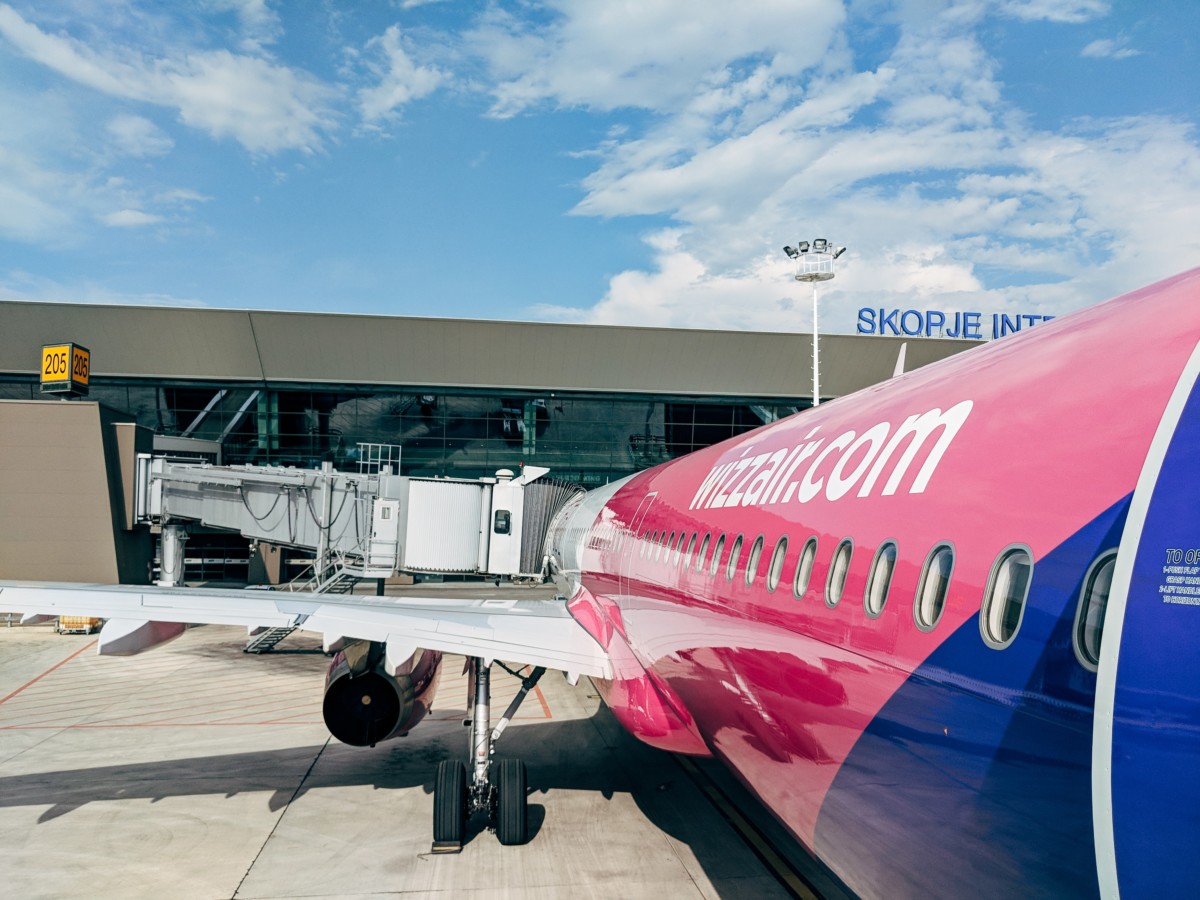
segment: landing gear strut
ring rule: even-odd
[[[493,762],[496,744],[527,694],[535,686],[546,669],[538,667],[526,678],[500,663],[494,664],[521,680],[521,688],[494,728],[490,727],[490,678],[492,662],[473,656],[468,662],[473,688],[472,716],[468,721],[471,731],[471,768],[469,780],[466,767],[459,760],[444,760],[439,763],[434,788],[433,852],[461,852],[467,821],[475,813],[485,813],[501,844],[520,845],[527,841],[526,804],[526,768],[519,759],[504,759]]]

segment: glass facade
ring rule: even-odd
[[[807,399],[761,402],[753,398],[630,397],[613,395],[468,391],[428,393],[412,390],[315,386],[304,388],[186,383],[161,384],[94,378],[88,398],[129,414],[154,433],[221,441],[225,464],[245,463],[315,467],[328,460],[340,469],[357,469],[358,443],[400,445],[402,474],[475,478],[523,463],[548,467],[557,476],[590,488],[734,436],[808,405]],[[0,399],[41,399],[33,379],[0,380]]]

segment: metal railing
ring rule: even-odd
[[[357,444],[358,450],[358,470],[360,474],[378,474],[388,472],[399,475],[400,469],[401,448],[399,445],[376,443],[365,443],[361,442]]]

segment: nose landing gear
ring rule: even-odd
[[[500,759],[493,765],[495,746],[525,697],[536,685],[546,670],[542,667],[535,668],[527,678],[499,663],[494,663],[521,680],[521,688],[494,728],[490,727],[490,670],[492,662],[473,656],[468,662],[473,688],[472,718],[467,722],[471,727],[471,775],[469,785],[466,768],[459,760],[444,760],[439,763],[434,786],[433,853],[453,853],[462,851],[467,819],[478,813],[486,813],[492,829],[502,845],[520,845],[527,841],[527,782],[525,764],[517,759]]]

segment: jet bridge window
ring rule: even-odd
[[[817,549],[817,538],[813,536],[806,541],[798,559],[794,579],[793,592],[795,599],[802,599],[808,590]]]
[[[767,575],[767,587],[770,592],[775,591],[781,579],[783,567],[786,557],[788,542],[787,536],[781,536],[778,540],[772,556]]]
[[[869,618],[876,618],[881,614],[887,599],[894,571],[897,555],[897,544],[890,540],[884,542],[878,550],[872,563],[866,591],[864,597],[864,608]]]
[[[836,549],[831,562],[827,578],[825,598],[826,605],[832,608],[837,606],[843,594],[853,550],[853,542],[847,537],[841,541]]]
[[[731,548],[725,571],[727,581],[732,581],[738,564],[743,543],[743,534],[738,534]]]
[[[1073,644],[1078,659],[1085,668],[1095,672],[1098,666],[1106,609],[1111,588],[1117,552],[1113,550],[1100,556],[1092,565],[1085,576],[1076,612]]]
[[[717,539],[713,552],[709,573],[710,577],[715,577],[720,566],[725,540],[725,535],[721,534]]]
[[[1029,590],[1033,565],[1031,551],[1025,546],[1013,546],[1002,551],[993,565],[986,587],[980,613],[980,630],[986,644],[995,649],[1003,649],[1011,643],[1019,629]]]
[[[914,602],[914,619],[917,626],[924,631],[930,631],[937,625],[944,608],[954,564],[954,551],[952,546],[947,543],[939,543],[931,550],[924,564]]]
[[[697,572],[702,572],[706,563],[707,555],[711,537],[710,533],[706,533],[702,539],[696,560],[695,567]]]
[[[759,564],[761,557],[765,539],[763,535],[759,535],[752,546],[748,558],[745,571],[745,582],[747,586],[751,585],[756,577]]]

